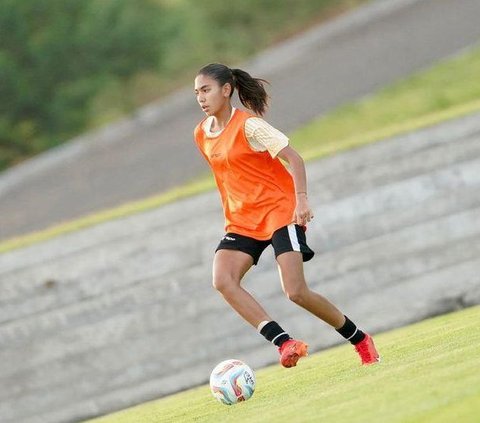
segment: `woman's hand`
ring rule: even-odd
[[[294,219],[295,219],[295,223],[301,226],[304,226],[313,219],[313,212],[309,205],[308,200],[306,193],[297,193],[296,198],[297,196],[297,202]]]

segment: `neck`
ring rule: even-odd
[[[214,125],[216,129],[220,130],[224,129],[230,119],[232,111],[232,107],[230,103],[229,105],[224,108],[214,115]]]

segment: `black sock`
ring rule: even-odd
[[[345,324],[341,328],[337,329],[337,332],[352,343],[353,345],[357,344],[362,341],[365,337],[365,333],[358,329],[356,325],[345,315],[346,320]]]
[[[268,341],[274,343],[278,348],[287,340],[291,339],[289,335],[279,326],[277,322],[271,321],[260,330],[260,334],[264,336]]]

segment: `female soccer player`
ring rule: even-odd
[[[263,250],[271,244],[274,249],[283,290],[288,298],[330,325],[355,346],[363,364],[372,364],[380,360],[371,337],[357,328],[355,324],[324,297],[309,289],[304,278],[303,262],[311,259],[315,253],[307,246],[305,233],[306,225],[314,217],[308,201],[305,166],[301,157],[289,144],[288,138],[261,118],[267,106],[267,94],[264,88],[265,80],[253,78],[245,71],[214,63],[203,67],[195,78],[195,93],[199,104],[207,117],[198,124],[194,132],[196,144],[212,169],[221,197],[225,218],[225,233],[216,250],[213,265],[213,285],[236,312],[255,328],[269,341],[278,347],[281,364],[285,367],[294,367],[299,358],[307,355],[307,345],[302,341],[293,339],[282,328],[241,285],[242,278],[252,266],[256,265]],[[231,98],[236,88],[242,104],[254,114],[231,107]],[[282,164],[279,157],[288,163],[289,170]]]

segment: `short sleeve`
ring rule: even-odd
[[[268,151],[273,158],[285,147],[289,145],[289,138],[284,134],[269,124],[264,120],[258,117],[251,117],[245,121],[245,133],[251,147],[256,151]]]

